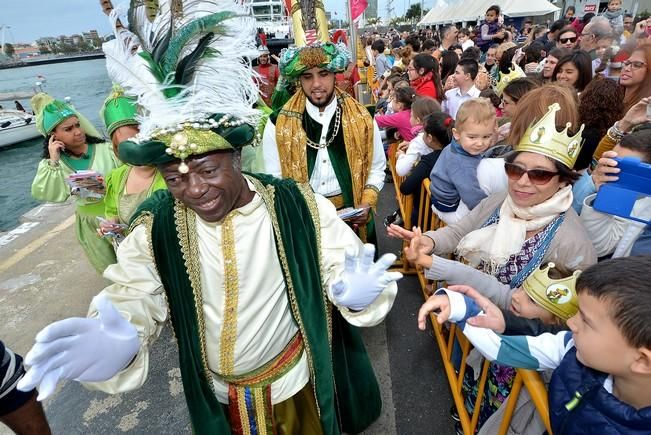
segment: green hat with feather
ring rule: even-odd
[[[140,134],[119,146],[121,160],[135,165],[160,164],[217,150],[236,149],[260,139],[255,129],[261,113],[253,107],[259,96],[251,63],[247,60],[258,56],[255,40],[255,20],[248,12],[247,7],[231,0],[193,1],[167,2],[132,2],[128,14],[129,29],[118,28],[119,11],[114,10],[110,15],[117,39],[103,45],[110,78],[123,88],[125,95],[136,98],[141,113]],[[187,171],[188,167],[183,161],[178,170]]]
[[[88,119],[79,113],[73,106],[68,103],[55,99],[47,93],[40,92],[31,97],[30,104],[36,117],[36,125],[37,129],[44,137],[48,137],[55,129],[57,126],[67,119],[73,116],[77,117],[83,130],[86,134],[101,139],[101,135]]]

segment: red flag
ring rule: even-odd
[[[353,21],[357,21],[368,6],[368,1],[366,0],[349,0],[351,3],[351,13]]]

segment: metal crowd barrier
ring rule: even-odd
[[[430,320],[433,327],[435,337],[442,359],[445,372],[464,434],[470,435],[475,433],[479,417],[480,408],[485,390],[490,361],[484,360],[479,378],[477,399],[471,415],[466,409],[462,386],[464,376],[466,372],[466,362],[472,346],[456,325],[448,323],[440,326],[434,314],[430,314]],[[424,180],[421,187],[417,222],[410,222],[413,208],[413,199],[411,195],[403,195],[400,191],[400,185],[404,179],[396,174],[395,168],[397,144],[392,144],[389,153],[389,161],[396,191],[396,196],[406,229],[410,229],[414,226],[419,226],[423,232],[442,228],[445,224],[431,210],[430,179]],[[503,435],[507,433],[519,395],[523,387],[527,390],[549,434],[552,434],[549,417],[547,390],[538,372],[518,368],[509,399],[503,406],[507,407],[498,434]],[[422,269],[409,264],[402,251],[402,256],[396,263],[396,269],[404,273],[416,273],[421,285],[421,290],[425,299],[431,295],[432,289],[446,284],[444,283],[432,282],[426,278]],[[452,355],[456,342],[461,354],[460,362]]]

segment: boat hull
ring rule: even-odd
[[[20,143],[21,142],[38,137],[40,135],[36,128],[35,124],[28,124],[25,125],[0,129],[0,148]]]

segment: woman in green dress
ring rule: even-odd
[[[37,128],[45,138],[42,159],[39,164],[31,189],[32,196],[37,200],[52,202],[65,202],[73,194],[65,179],[78,171],[87,170],[95,171],[105,176],[120,164],[112,151],[110,144],[103,142],[99,133],[89,121],[68,104],[54,99],[47,94],[39,93],[32,98],[31,104],[36,117]],[[90,262],[98,272],[102,273],[107,266],[116,262],[115,253],[109,241],[98,236],[97,232],[98,224],[97,217],[104,214],[104,196],[97,198],[75,194],[76,198],[76,235]]]
[[[99,226],[102,234],[112,233],[126,236],[124,229],[130,222],[132,216],[142,202],[157,190],[167,188],[164,179],[154,166],[141,166],[123,165],[111,171],[106,181],[105,211],[106,221]],[[102,118],[112,142],[114,154],[118,156],[119,143],[134,136],[138,133],[138,122],[136,118],[136,106],[134,100],[123,95],[122,89],[116,86],[111,94],[104,103],[101,113]]]

